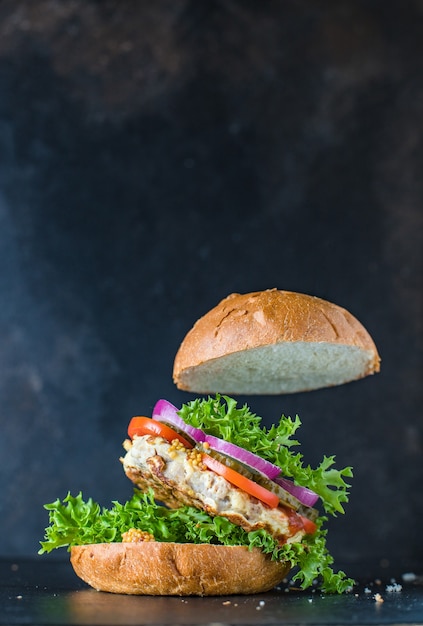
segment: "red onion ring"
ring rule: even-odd
[[[207,434],[205,440],[210,446],[210,448],[219,452],[223,453],[263,474],[269,479],[273,480],[281,474],[281,469],[277,466],[257,455],[237,445]]]
[[[178,428],[187,434],[194,440],[200,443],[207,442],[212,449],[227,455],[238,461],[263,474],[268,478],[272,480],[281,473],[281,469],[277,466],[257,455],[241,447],[214,436],[208,435],[203,431],[186,424],[177,414],[178,409],[172,404],[166,400],[161,399],[156,404],[153,409],[152,417],[157,420],[166,422]]]
[[[295,485],[293,482],[283,477],[277,477],[273,479],[275,483],[281,486],[303,504],[306,506],[312,507],[315,504],[319,497],[316,493],[309,489],[305,487]]]
[[[196,442],[201,443],[205,441],[206,435],[203,431],[189,425],[177,414],[178,410],[175,406],[166,400],[161,399],[158,400],[153,409],[152,418],[158,421],[163,421],[180,429],[192,438]]]

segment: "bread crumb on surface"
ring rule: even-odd
[[[377,592],[374,596],[374,598],[375,602],[379,603],[383,603],[384,601],[384,600],[380,594],[378,593]]]

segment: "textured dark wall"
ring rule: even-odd
[[[118,461],[128,419],[135,413],[148,413],[159,396],[179,404],[192,398],[174,387],[171,376],[174,354],[193,321],[229,293],[276,287],[319,295],[348,308],[371,331],[382,357],[382,374],[341,387],[280,398],[243,397],[269,424],[283,413],[301,416],[304,459],[314,465],[325,454],[337,454],[338,465],[354,465],[355,477],[347,514],[331,523],[330,544],[338,559],[423,558],[421,534],[422,436],[422,266],[421,251],[423,151],[423,7],[417,0],[392,3],[371,1],[199,2],[194,1],[124,2],[3,0],[0,6],[0,554],[35,554],[47,520],[42,504],[81,489],[104,504],[132,493]]]

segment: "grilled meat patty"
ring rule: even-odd
[[[264,529],[281,543],[300,541],[305,532],[301,520],[294,510],[286,506],[270,507],[231,484],[226,479],[201,465],[201,453],[170,443],[158,436],[144,435],[125,442],[126,455],[121,459],[126,476],[143,492],[152,487],[157,499],[173,509],[185,505],[192,506],[205,511],[212,516],[221,515],[248,531]]]

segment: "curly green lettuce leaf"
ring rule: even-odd
[[[284,476],[292,478],[297,485],[308,487],[320,496],[325,512],[334,515],[345,512],[342,503],[348,502],[348,490],[350,486],[345,479],[352,477],[352,467],[347,467],[339,470],[334,468],[335,456],[325,456],[319,466],[315,468],[303,464],[303,455],[290,449],[301,444],[293,437],[302,423],[298,415],[294,419],[282,415],[278,424],[274,424],[268,429],[261,425],[261,418],[252,412],[247,405],[238,408],[236,399],[218,395],[204,399],[196,399],[182,406],[178,413],[187,424],[204,430],[210,434],[245,448],[280,467]]]
[[[135,528],[152,533],[156,541],[184,543],[220,543],[224,545],[244,545],[244,531],[224,517],[211,517],[202,510],[187,506],[176,509],[170,509],[157,503],[152,490],[146,493],[135,490],[131,499],[123,504],[115,501],[110,509],[102,508],[90,498],[85,502],[81,493],[73,497],[69,492],[62,502],[59,498],[52,503],[43,506],[49,512],[49,525],[45,531],[45,540],[41,542],[40,554],[47,553],[57,548],[96,543],[118,542],[122,541],[122,534],[131,528]]]
[[[316,580],[321,582],[321,591],[329,593],[341,593],[352,587],[354,581],[347,578],[343,572],[334,572],[330,567],[333,561],[327,550],[325,538],[326,532],[320,529],[325,518],[320,518],[317,533],[312,536],[305,536],[300,543],[280,545],[264,530],[247,532],[224,517],[212,517],[203,511],[190,507],[183,507],[179,509],[169,509],[155,502],[153,492],[142,493],[136,489],[131,499],[123,505],[115,501],[110,509],[102,508],[90,498],[85,502],[81,493],[73,497],[69,492],[62,502],[60,498],[44,507],[49,511],[49,525],[45,532],[45,540],[41,542],[39,554],[48,553],[55,549],[97,543],[121,542],[123,533],[131,528],[147,531],[154,535],[156,541],[169,541],[183,543],[209,543],[223,545],[243,545],[252,550],[255,546],[276,560],[290,561],[292,568],[298,569],[293,579],[299,581],[303,589],[310,587]]]
[[[59,498],[43,507],[49,512],[49,525],[45,530],[45,540],[41,542],[40,555],[58,548],[76,545],[105,542],[111,542],[116,540],[117,530],[106,521],[106,512],[95,502],[91,498],[84,502],[81,492],[75,497],[69,493],[62,502]]]
[[[297,570],[295,574],[292,578],[293,582],[299,582],[301,589],[306,589],[312,585],[317,579],[320,584],[320,588],[327,593],[343,593],[351,590],[355,583],[353,579],[348,577],[342,570],[336,572],[331,568],[334,560],[327,548],[326,543],[326,539],[327,531],[322,528],[323,523],[327,521],[327,518],[322,516],[316,522],[318,526],[318,531],[312,535],[306,535],[301,542],[296,543],[286,544],[280,548],[280,552],[277,558],[289,560],[294,568]]]

